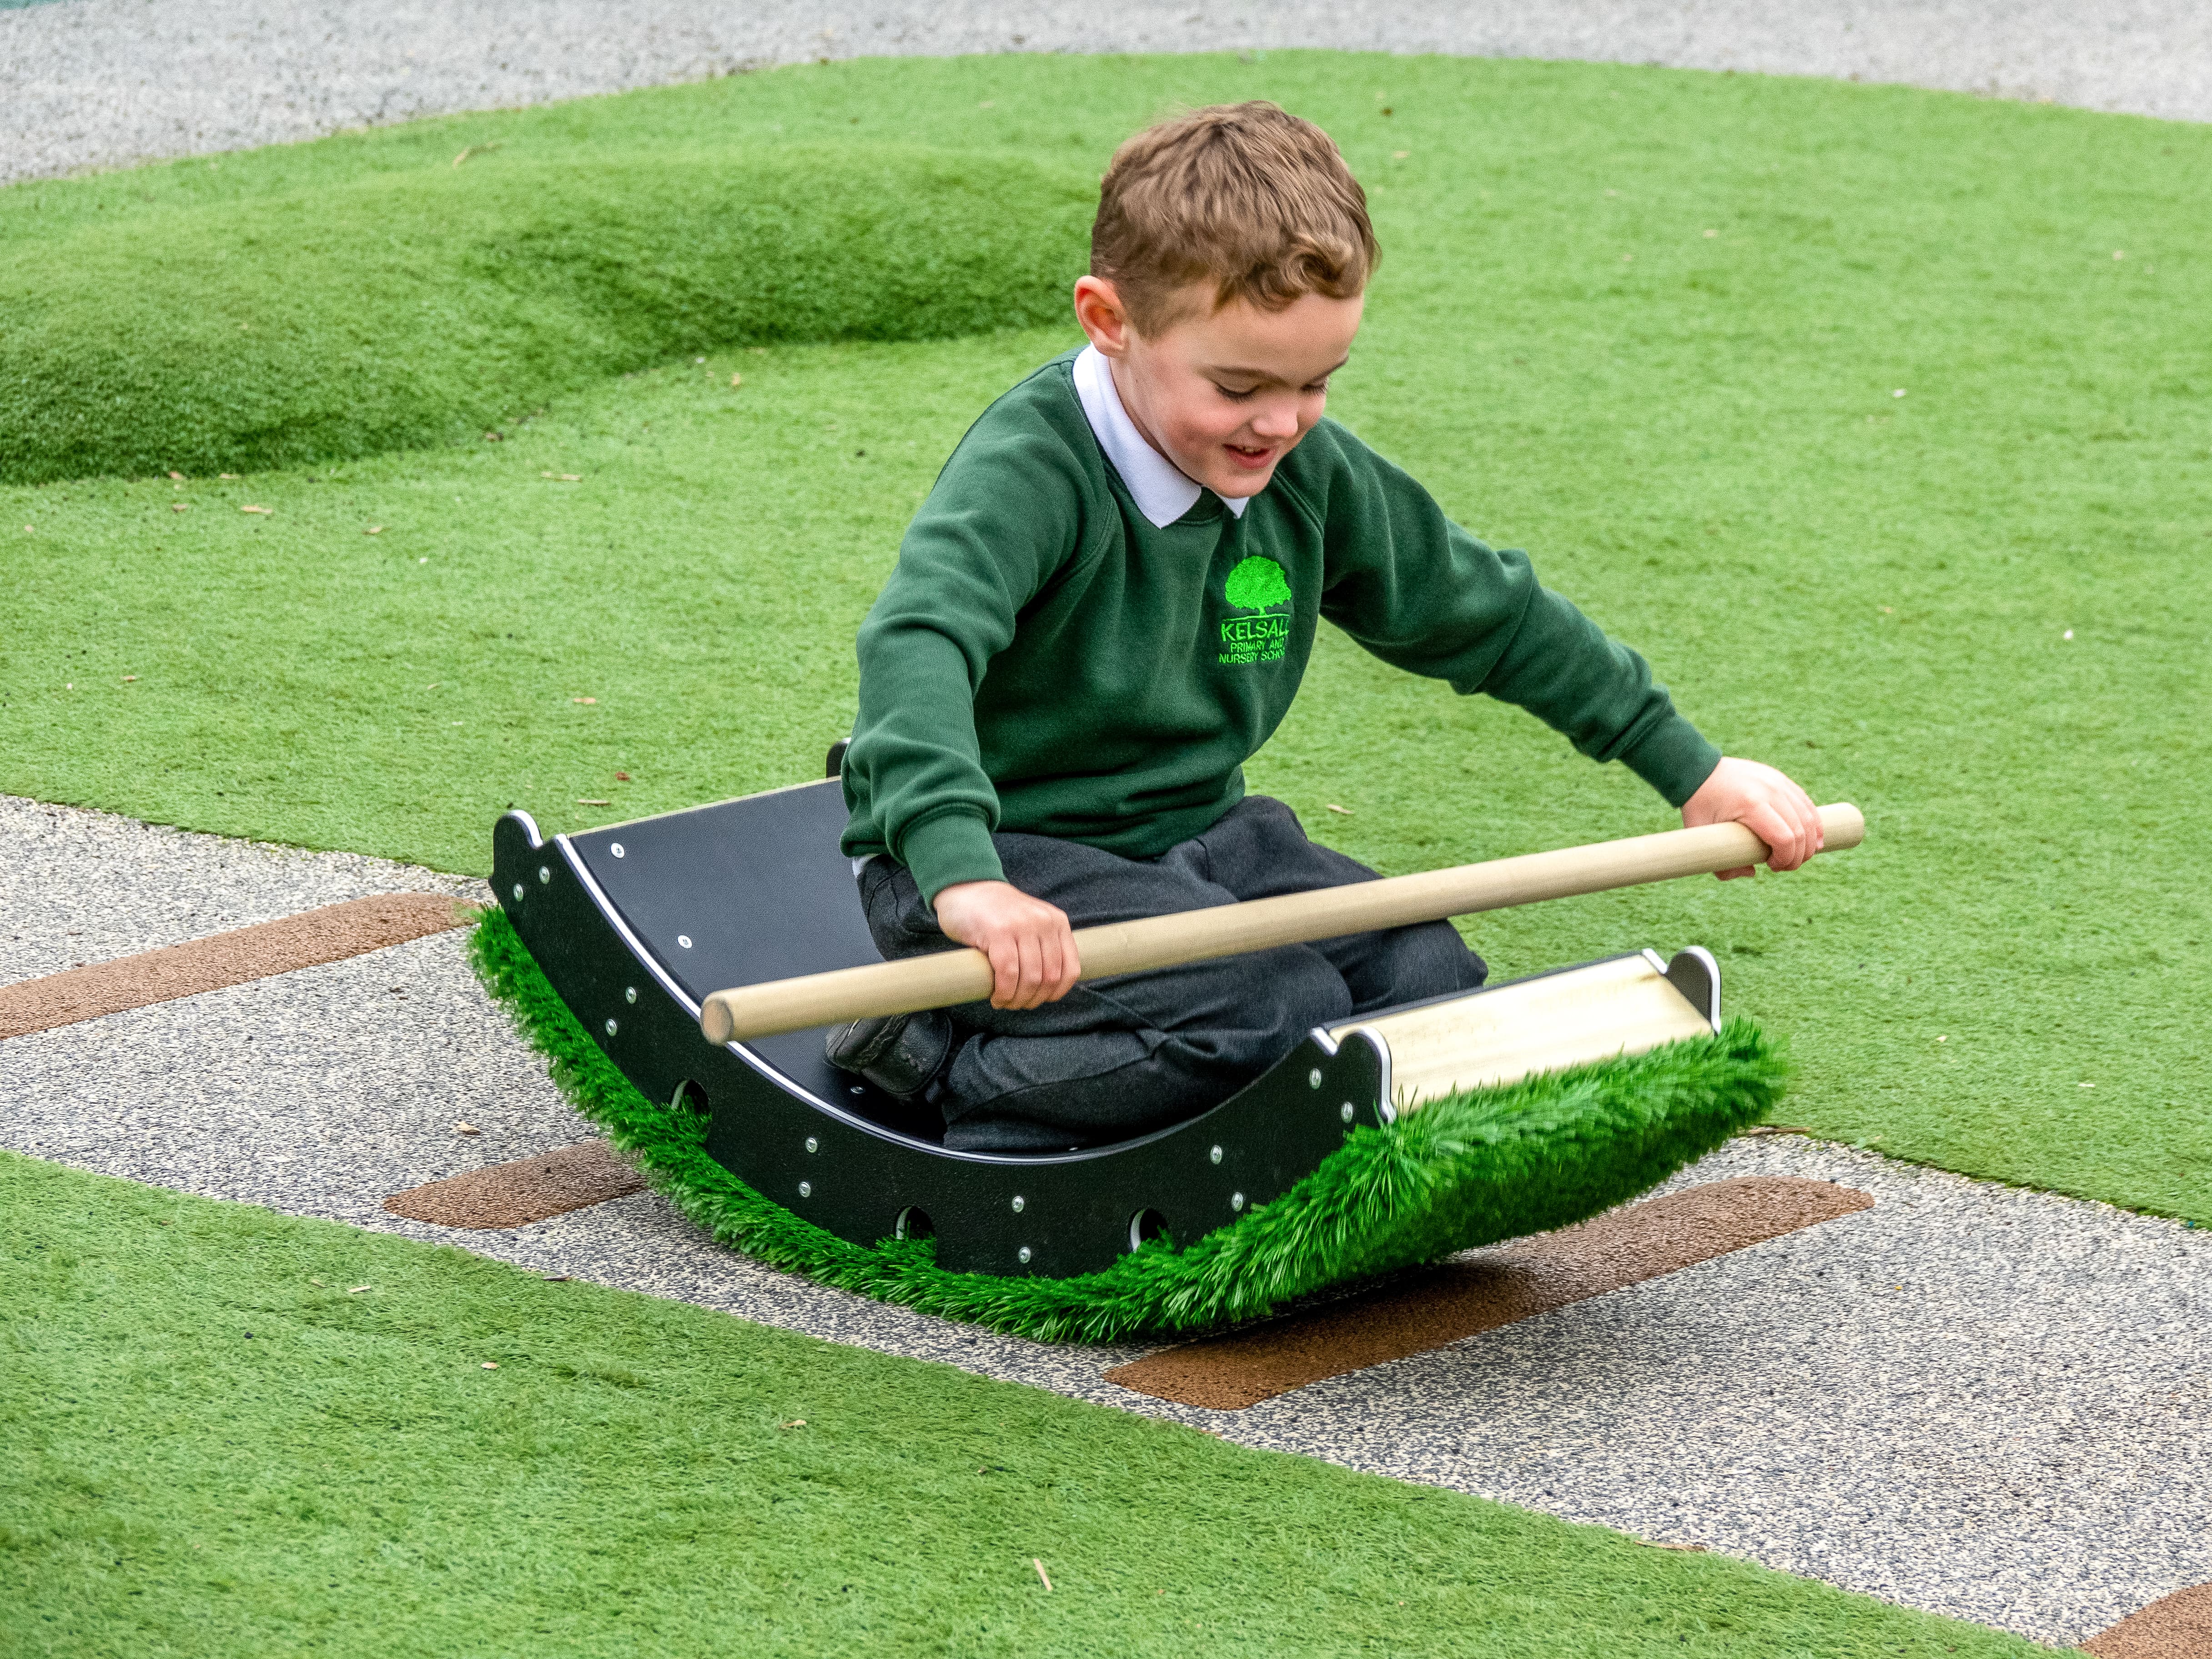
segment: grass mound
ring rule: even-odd
[[[489,910],[471,941],[479,974],[551,1065],[562,1089],[670,1199],[721,1243],[837,1287],[1041,1340],[1101,1340],[1198,1329],[1264,1316],[1299,1296],[1497,1241],[1567,1224],[1629,1199],[1766,1114],[1781,1093],[1784,1062],[1755,1025],[1737,1018],[1715,1036],[1437,1101],[1382,1129],[1363,1127],[1291,1191],[1180,1249],[1156,1241],[1099,1273],[1063,1279],[1008,1279],[939,1270],[932,1240],[854,1244],[813,1226],[749,1188],[703,1151],[706,1120],[647,1101],[608,1060],[544,978],[502,911]]]
[[[556,164],[512,162],[497,155],[264,199],[174,209],[7,248],[0,264],[0,482],[23,483],[96,475],[248,471],[340,459],[475,436],[573,388],[684,352],[757,342],[943,338],[1057,319],[1082,264],[1093,190],[1080,175],[1005,158],[851,145],[596,158]]]

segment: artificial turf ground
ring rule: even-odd
[[[1545,575],[1648,654],[1709,732],[1869,811],[1869,847],[1789,880],[1677,885],[1485,919],[1471,933],[1507,973],[1641,945],[1708,942],[1730,969],[1732,1003],[1791,1037],[1802,1078],[1787,1117],[1833,1136],[1968,1171],[2212,1221],[2207,1022],[2188,989],[2212,933],[2199,872],[2212,860],[2212,738],[2203,659],[2212,550],[2212,262],[2198,233],[2212,203],[2212,133],[2202,128],[1898,89],[1595,66],[1271,53],[1261,58],[860,62],[417,125],[0,191],[0,281],[52,294],[58,258],[140,228],[149,247],[223,238],[281,198],[356,204],[363,183],[517,167],[535,179],[747,146],[874,146],[923,135],[996,180],[1010,163],[1092,173],[1116,137],[1172,103],[1270,94],[1325,123],[1370,186],[1386,255],[1365,331],[1331,406],[1481,533],[1532,548]],[[809,776],[853,711],[852,634],[937,465],[980,405],[1073,334],[1061,326],[945,342],[720,347],[533,401],[484,441],[221,482],[116,479],[0,489],[12,554],[0,653],[0,789],[204,828],[482,870],[494,813],[520,801],[555,829],[678,806]],[[1394,872],[1661,826],[1659,805],[1620,769],[1595,769],[1518,713],[1398,675],[1325,638],[1298,709],[1250,771],[1338,845]],[[266,293],[266,261],[240,258],[214,304]],[[144,310],[111,293],[120,344]]]
[[[71,441],[143,441],[170,410],[222,411],[224,386],[283,391],[271,358],[199,348],[192,401],[131,403],[133,349],[183,325],[127,286],[133,269],[211,272],[210,316],[348,332],[357,289],[276,289],[240,238],[353,202],[465,167],[560,171],[781,146],[932,143],[1003,182],[1010,161],[1093,175],[1113,141],[1171,103],[1273,95],[1329,126],[1370,187],[1387,261],[1332,410],[1650,655],[1714,736],[1869,810],[1870,846],[1788,881],[1676,886],[1484,919],[1473,934],[1504,972],[1702,939],[1729,964],[1732,1002],[1792,1038],[1802,1073],[1791,1121],[1946,1165],[2212,1220],[2204,1024],[2185,987],[2205,938],[2208,441],[2204,130],[1889,89],[1598,67],[1274,54],[1255,59],[852,63],[0,191],[0,364],[27,363],[23,298],[65,299],[113,418],[80,404]],[[1254,1454],[1056,1400],[434,1251],[0,1158],[8,1238],[4,1480],[25,1483],[0,1527],[0,1634],[34,1652],[566,1650],[890,1646],[894,1625],[938,1651],[1238,1650],[1847,1653],[2012,1645],[1717,1560],[1683,1559],[1476,1503]],[[594,383],[541,352],[490,441],[373,455],[334,417],[330,462],[228,481],[129,477],[2,488],[1,789],[211,830],[483,869],[493,814],[517,801],[562,829],[809,777],[852,712],[851,637],[915,503],[972,413],[1072,334],[1058,325],[951,341],[715,345]],[[1298,710],[1251,773],[1346,850],[1395,871],[1657,827],[1657,804],[1515,714],[1406,679],[1325,640]],[[0,432],[0,466],[28,478],[50,432]],[[96,303],[68,286],[70,252],[105,247]],[[437,327],[394,332],[416,351],[471,343]],[[1051,1601],[1030,1600],[1030,1555],[1060,1571]],[[242,406],[227,442],[270,437]],[[348,1300],[307,1278],[386,1285]]]
[[[542,1278],[463,1253],[80,1174],[0,1152],[0,1649],[15,1659],[266,1655],[789,1655],[1415,1654],[1618,1659],[1662,1654],[1794,1659],[2045,1652],[2024,1640],[1858,1598],[1718,1556],[1685,1556],[1480,1500],[1235,1446],[1190,1429],[736,1321],[684,1304]]]

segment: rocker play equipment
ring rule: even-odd
[[[478,930],[477,959],[579,1103],[696,1219],[750,1255],[873,1295],[1036,1336],[1092,1338],[1194,1328],[1256,1314],[1329,1284],[1577,1219],[1632,1196],[1767,1111],[1779,1089],[1779,1062],[1753,1027],[1720,1021],[1718,969],[1705,951],[1629,955],[1316,1030],[1261,1078],[1196,1119],[1115,1146],[1043,1156],[948,1151],[935,1118],[827,1064],[822,1026],[836,1019],[967,1000],[988,986],[971,951],[884,964],[872,946],[838,837],[846,817],[839,785],[828,780],[548,841],[520,811],[496,825],[494,878],[501,906]],[[1080,933],[1087,977],[1753,862],[1765,848],[1729,824],[1239,905]],[[1856,845],[1863,827],[1854,808],[1823,810],[1829,847]]]

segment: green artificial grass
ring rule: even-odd
[[[1708,732],[1868,811],[1869,845],[1787,878],[1682,884],[1483,917],[1468,933],[1504,975],[1642,946],[1707,943],[1727,968],[1730,1004],[1792,1040],[1791,1121],[1899,1156],[2212,1222],[2212,1040],[2186,989],[2212,933],[2200,870],[2212,861],[2212,726],[2203,719],[2212,538],[2211,130],[1906,90],[1601,66],[1271,53],[1259,58],[908,60],[812,67],[535,110],[473,116],[0,191],[6,268],[102,228],[198,223],[385,180],[702,153],[930,143],[999,180],[1011,163],[1092,178],[1119,137],[1173,104],[1273,95],[1329,127],[1370,188],[1385,253],[1364,332],[1330,406],[1482,535],[1531,549],[1545,577],[1645,653]],[[718,348],[515,407],[485,441],[225,481],[106,480],[0,489],[10,579],[0,647],[0,789],[213,830],[483,870],[496,812],[518,802],[556,831],[809,778],[854,710],[851,637],[934,470],[984,402],[1075,336],[1065,325],[952,340]],[[1520,714],[1395,674],[1325,636],[1297,709],[1249,770],[1336,846],[1393,872],[1664,827],[1661,805],[1620,769],[1594,769]]]
[[[938,338],[1055,319],[1083,259],[1095,189],[1028,162],[851,145],[834,149],[715,149],[533,163],[495,149],[465,165],[370,176],[276,197],[179,207],[0,248],[9,321],[0,337],[0,483],[33,483],[93,475],[255,471],[473,437],[555,396],[674,353],[775,340]]]
[[[2030,1655],[2033,1644],[1712,1555],[1688,1556],[1468,1497],[1234,1445],[1187,1427],[734,1320],[694,1306],[539,1277],[459,1251],[160,1190],[0,1154],[0,1650],[15,1659],[291,1656],[887,1655],[1409,1654],[1584,1659]]]
[[[704,1152],[707,1118],[648,1101],[620,1073],[546,981],[502,910],[489,909],[471,933],[471,954],[482,977],[543,1054],[562,1091],[690,1217],[722,1243],[838,1287],[1036,1340],[1101,1341],[1186,1332],[1263,1316],[1296,1298],[1347,1281],[1581,1220],[1633,1197],[1763,1116],[1781,1092],[1784,1063],[1759,1031],[1742,1019],[1710,1037],[1434,1101],[1381,1128],[1364,1127],[1291,1190],[1197,1240],[1158,1240],[1094,1273],[1061,1279],[956,1273],[935,1267],[933,1239],[854,1244],[816,1227],[750,1189]]]

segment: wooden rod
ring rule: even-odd
[[[1085,981],[1166,968],[1204,960],[1765,862],[1768,848],[1741,824],[1725,823],[1079,929],[1073,934]],[[714,992],[704,1002],[700,1027],[710,1042],[744,1041],[815,1026],[945,1006],[988,998],[994,973],[982,951],[961,949]],[[1820,808],[1826,851],[1857,847],[1864,838],[1864,817],[1855,805],[1838,804]]]

